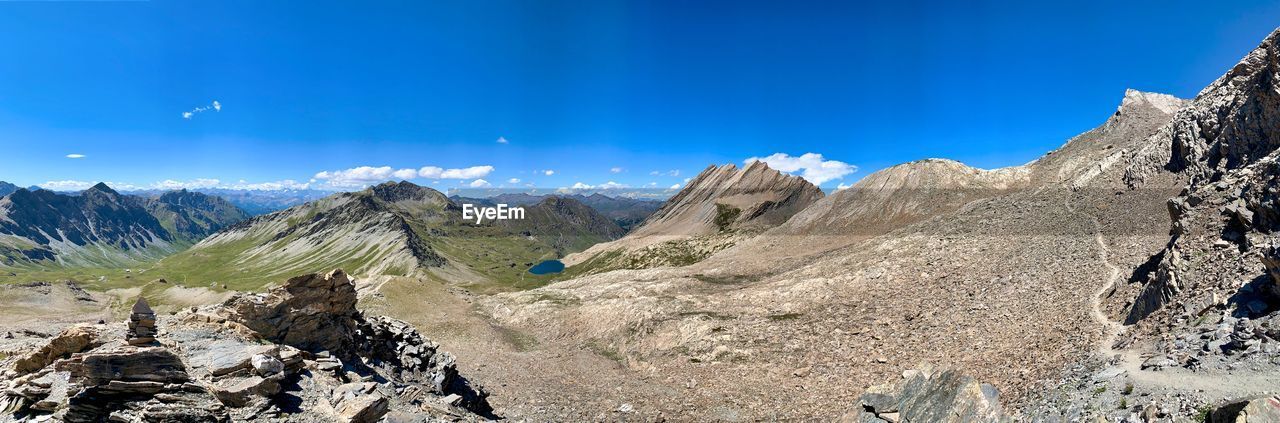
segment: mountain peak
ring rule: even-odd
[[[103,182],[99,182],[85,191],[95,191],[113,195],[119,195],[119,193],[111,188]]]
[[[1124,97],[1116,113],[1118,115],[1130,114],[1138,108],[1145,107],[1150,107],[1160,111],[1166,114],[1172,114],[1186,105],[1188,101],[1171,95],[1159,93],[1141,91],[1130,88],[1126,89]]]

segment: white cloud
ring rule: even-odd
[[[618,183],[613,181],[609,181],[605,183],[598,186],[598,188],[603,189],[616,189],[629,188],[629,185]]]
[[[613,181],[609,181],[605,183],[597,185],[594,185],[578,182],[566,189],[575,190],[612,190],[630,188],[630,185],[619,183]]]
[[[850,187],[852,185],[847,185],[843,183],[841,183],[837,185],[836,190],[838,191],[846,189]]]
[[[681,188],[681,184],[678,183],[673,185],[668,188],[670,190],[677,190]]]
[[[619,167],[614,167],[610,169],[610,172],[613,173],[618,174],[616,173],[621,173],[625,170],[623,168]]]
[[[503,137],[499,137],[496,142],[500,144],[509,144],[509,141]]]
[[[541,171],[544,175],[549,176],[556,174],[554,170],[543,170],[545,171]]]
[[[49,181],[36,185],[45,189],[55,191],[78,191],[87,189],[93,186],[96,183],[74,180],[63,180],[59,181]]]
[[[510,178],[507,182],[511,184],[517,184],[521,182],[521,179],[517,178]]]
[[[370,166],[361,166],[344,170],[324,171],[315,174],[314,179],[325,181],[330,187],[341,188],[360,187],[391,180],[409,180],[418,178],[439,179],[456,179],[461,180],[482,178],[494,171],[494,167],[486,165],[454,169],[449,169],[433,166],[428,166],[417,169],[406,168],[396,169],[389,166],[374,167]]]
[[[472,188],[478,188],[489,187],[492,185],[483,179],[477,179],[473,181],[467,185]]]
[[[208,188],[214,188],[219,186],[221,182],[217,179],[200,178],[189,181],[166,180],[152,184],[153,188],[165,190],[193,189]]]
[[[472,179],[485,177],[494,170],[493,166],[484,165],[486,166],[475,166],[466,168],[454,169],[446,169],[434,166],[430,166],[424,167],[418,170],[418,176],[431,179]]]
[[[769,167],[782,172],[791,173],[800,172],[801,177],[816,185],[820,185],[829,181],[839,179],[858,170],[857,166],[834,160],[825,160],[821,154],[813,153],[806,153],[797,157],[782,153],[776,153],[766,157],[752,157],[743,161],[747,164],[758,161],[766,163]]]
[[[389,180],[399,174],[404,175],[406,170],[412,172],[412,169],[404,169],[396,170],[388,166],[377,167],[365,166],[336,171],[323,171],[316,174],[315,179],[327,181],[328,184],[335,187],[359,187]]]
[[[408,179],[415,179],[418,175],[418,171],[411,169],[401,169],[394,172],[393,173],[394,178],[407,180]]]
[[[68,154],[64,157],[71,159],[81,159],[86,157],[85,155],[81,154]]]
[[[459,169],[447,169],[442,172],[441,177],[445,179],[466,179],[481,178],[486,176],[494,170],[494,166],[483,165],[485,166],[475,166]]]
[[[183,119],[190,120],[197,114],[212,110],[219,113],[223,105],[219,102],[215,100],[208,106],[200,106],[193,109],[189,111],[182,112]]]
[[[681,172],[677,168],[672,170],[666,171],[655,170],[648,173],[652,176],[665,176],[678,177]]]

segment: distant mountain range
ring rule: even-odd
[[[196,188],[191,191],[218,197],[243,210],[251,216],[261,215],[285,209],[334,194],[332,191],[326,191],[310,189],[298,190],[243,190],[219,188]],[[139,191],[126,191],[130,194],[142,196],[157,196],[168,192],[163,190],[141,190]],[[0,196],[4,192],[2,184],[0,186]]]
[[[101,183],[79,193],[72,195],[44,190],[17,189],[0,199],[0,263],[9,264],[23,262],[49,260],[68,265],[128,265],[137,261],[157,258],[177,251],[228,225],[249,217],[244,211],[217,197],[186,191],[169,192],[156,197],[144,197],[121,194]]]

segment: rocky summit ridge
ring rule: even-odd
[[[220,304],[183,310],[157,320],[142,299],[134,307],[128,330],[120,323],[72,326],[38,349],[3,360],[3,389],[0,393],[0,412],[21,419],[51,418],[71,422],[124,421],[321,421],[374,422],[386,418],[401,421],[478,421],[491,417],[485,391],[458,374],[454,357],[402,321],[357,312],[354,283],[338,269],[330,273],[299,276],[264,294],[239,294]],[[158,332],[140,332],[139,327],[155,325]],[[143,335],[148,335],[144,342],[133,342]]]

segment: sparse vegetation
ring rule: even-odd
[[[729,205],[720,203],[716,203],[716,215],[714,222],[718,229],[721,233],[729,231],[731,229],[731,225],[736,221],[741,214],[742,210],[736,207]]]

